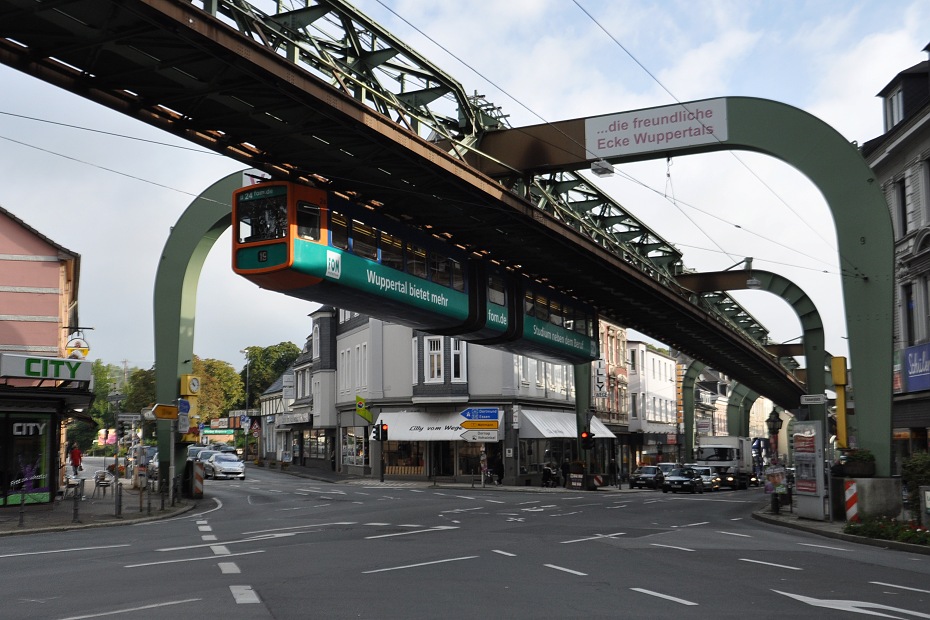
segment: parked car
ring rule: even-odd
[[[210,459],[210,457],[216,454],[218,454],[221,452],[214,450],[206,449],[200,451],[194,456],[193,461],[196,462],[205,462]]]
[[[662,489],[664,493],[671,491],[676,494],[679,491],[686,491],[692,493],[703,493],[704,489],[702,478],[699,472],[693,468],[682,467],[670,470],[668,474],[664,478],[662,484]]]
[[[188,446],[188,451],[187,460],[195,460],[199,452],[200,452],[209,448],[203,445],[195,445],[197,444]]]
[[[695,469],[701,477],[704,489],[712,491],[719,491],[721,484],[721,478],[711,467],[703,466],[697,466],[692,469]]]
[[[631,489],[638,488],[650,488],[657,489],[661,486],[663,475],[660,468],[656,466],[642,466],[634,471],[630,477],[629,485]]]
[[[204,478],[238,478],[244,481],[245,477],[244,463],[238,459],[234,453],[220,452],[216,452],[204,461]]]

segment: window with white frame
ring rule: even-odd
[[[886,121],[885,132],[892,128],[904,118],[903,103],[903,89],[900,85],[885,98],[885,123]]]
[[[417,338],[413,337],[411,342],[412,348],[411,361],[412,359],[412,384],[416,385],[419,381],[418,370]]]
[[[317,359],[320,355],[320,330],[318,325],[314,325],[312,332],[312,343],[311,347],[312,351],[312,358]]]
[[[443,371],[443,338],[440,336],[428,336],[424,338],[424,351],[425,359],[424,363],[425,379],[425,383],[440,383],[444,380]]]
[[[463,382],[467,381],[466,343],[460,339],[450,338],[451,358],[451,382]]]

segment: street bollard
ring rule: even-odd
[[[24,522],[25,490],[25,486],[21,490],[19,520],[18,527],[24,527]]]
[[[79,481],[77,486],[74,487],[73,494],[74,499],[73,506],[73,514],[72,523],[80,523],[79,514],[79,500],[80,502],[79,491],[82,495],[83,492],[82,485],[80,481]]]

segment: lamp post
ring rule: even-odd
[[[778,461],[778,435],[783,423],[776,409],[774,407],[766,420],[766,424],[770,437],[771,462],[774,466]],[[771,507],[773,514],[778,514],[780,506],[780,502],[776,488],[773,487],[771,497]]]
[[[246,356],[247,365],[246,370],[245,401],[245,406],[246,416],[251,419],[249,408],[250,366],[250,360],[247,349],[239,351]],[[243,460],[247,462],[249,455],[249,428],[244,430],[244,449]],[[256,457],[258,452],[258,445],[256,445]]]

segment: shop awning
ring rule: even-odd
[[[569,438],[576,438],[578,435],[575,412],[542,411],[522,409],[520,415],[520,421],[519,438],[524,439]],[[598,418],[592,417],[590,423],[590,431],[595,434],[595,439],[612,438],[617,438]]]
[[[459,441],[466,440],[470,435],[474,435],[477,431],[464,428],[460,425],[467,420],[459,413],[438,414],[421,412],[401,411],[403,412],[381,412],[376,423],[388,423],[388,436],[390,441]],[[489,430],[482,430],[483,434],[488,434]],[[489,438],[481,441],[497,441]]]

